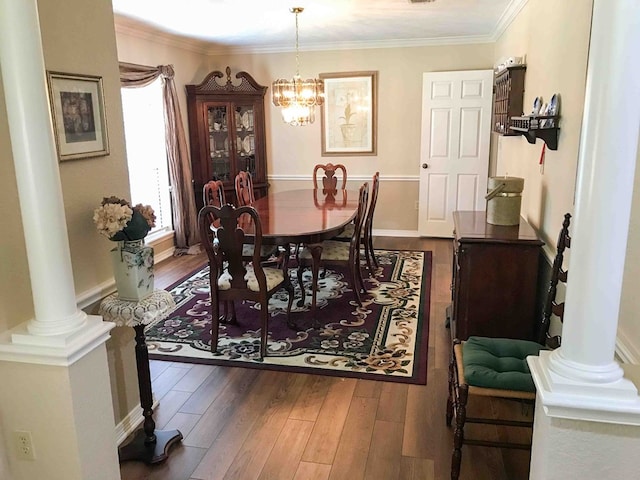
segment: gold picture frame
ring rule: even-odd
[[[324,81],[325,99],[321,111],[322,149],[322,156],[346,156],[377,155],[377,71],[361,71],[358,72],[322,73],[318,76]]]
[[[102,77],[97,76],[73,74],[47,71],[50,100],[56,144],[59,161],[109,155],[109,149],[102,81]]]

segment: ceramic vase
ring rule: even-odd
[[[142,300],[154,292],[154,273],[153,269],[154,263],[153,248],[144,245],[143,240],[138,240],[134,241],[119,241],[117,246],[110,251],[111,255],[115,281],[119,299],[136,302]]]

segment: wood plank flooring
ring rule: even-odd
[[[343,480],[428,480],[449,478],[453,431],[445,425],[448,362],[450,343],[449,331],[444,324],[444,311],[450,300],[451,264],[451,240],[378,237],[373,241],[376,248],[433,251],[433,258],[427,386],[204,365],[151,361],[154,396],[161,402],[154,415],[158,429],[178,429],[184,434],[184,441],[172,449],[168,460],[161,465],[149,466],[139,462],[126,462],[121,465],[121,480]],[[529,452],[464,445],[461,480],[519,480],[528,478]],[[169,259],[156,266],[156,286],[164,289],[205,262],[204,254]],[[478,406],[478,413],[488,413],[498,417],[532,415],[511,403],[488,402]],[[513,432],[506,432],[494,426],[472,426],[465,432],[482,438],[515,440]],[[514,432],[520,442],[531,434],[524,432]]]

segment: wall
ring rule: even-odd
[[[211,57],[209,70],[223,70],[229,65],[233,73],[242,70],[249,72],[260,84],[269,86],[265,103],[266,117],[268,173],[274,189],[295,189],[301,184],[282,177],[302,177],[308,181],[304,185],[310,185],[313,166],[318,163],[342,163],[347,167],[351,188],[355,188],[379,170],[381,175],[380,195],[374,228],[417,231],[417,212],[414,207],[418,197],[419,182],[422,73],[432,71],[490,69],[493,63],[493,44],[488,44],[468,45],[325,51],[304,51],[300,53],[301,77],[306,78],[327,72],[378,71],[378,99],[377,156],[321,157],[321,143],[320,110],[316,111],[316,123],[303,127],[292,127],[282,121],[280,112],[270,101],[271,82],[278,78],[291,78],[295,72],[295,56],[294,52],[274,54],[219,56]]]
[[[634,190],[626,255],[625,266],[621,296],[618,332],[618,351],[623,361],[640,365],[640,320],[637,315],[640,310],[640,297],[637,292],[637,280],[640,276],[640,167],[640,143],[639,141],[634,184]]]
[[[525,79],[524,108],[528,114],[536,97],[543,96],[543,102],[548,102],[554,93],[560,94],[560,133],[557,151],[546,150],[544,170],[538,164],[543,143],[538,139],[535,145],[529,144],[524,137],[503,137],[494,134],[494,145],[496,149],[497,175],[507,174],[525,178],[522,207],[522,214],[540,233],[549,248],[554,249],[557,234],[561,226],[564,213],[573,211],[579,140],[584,100],[586,71],[589,43],[592,2],[584,0],[530,0],[510,26],[498,40],[495,47],[495,62],[504,57],[526,55],[527,69]]]

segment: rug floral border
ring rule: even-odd
[[[279,341],[270,340],[269,355],[259,362],[255,354],[259,346],[259,331],[248,331],[243,338],[230,338],[221,333],[218,350],[223,354],[213,358],[208,344],[202,344],[189,340],[168,343],[159,341],[152,336],[147,341],[151,359],[265,369],[421,384],[426,383],[432,262],[432,252],[376,250],[381,267],[373,278],[369,278],[367,288],[374,294],[365,298],[361,307],[352,301],[351,317],[323,324],[319,330],[308,329]],[[366,334],[358,329],[372,310],[381,306],[386,321],[378,322],[378,327],[372,335]],[[189,300],[191,294],[176,287],[195,275],[191,273],[169,288],[179,306]],[[352,295],[346,283],[336,279],[334,290],[330,289],[330,296]],[[318,350],[296,349],[297,342],[306,340],[308,335],[315,335]],[[285,295],[269,307],[272,317],[284,313]],[[384,265],[393,267],[389,279],[383,278]],[[190,287],[205,288],[196,281]]]

